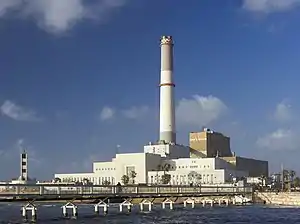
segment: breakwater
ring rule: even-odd
[[[293,206],[300,206],[300,192],[254,192],[254,197],[262,201],[266,204],[278,205]]]

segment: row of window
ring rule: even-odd
[[[62,182],[82,182],[86,180],[87,180],[92,183],[99,185],[110,184],[115,184],[115,178],[113,177],[65,177],[67,178],[62,178]]]
[[[204,184],[213,183],[217,182],[216,178],[218,178],[212,174],[202,174],[204,175],[199,174],[197,175],[172,175],[170,182],[170,184],[175,184],[173,185],[182,184],[191,184],[189,183],[198,184]],[[154,184],[158,184],[162,182],[162,175],[157,175],[153,176],[150,176],[149,181],[149,183]]]
[[[193,169],[202,168],[201,164],[200,166],[196,165],[192,166],[189,166],[185,165],[187,166],[181,165],[183,166],[178,166],[179,169],[189,168]],[[211,167],[208,165],[203,165],[203,168],[205,168],[209,169]],[[177,166],[176,167],[177,169]]]
[[[201,170],[202,166],[200,165],[201,166],[196,165],[192,166],[187,166],[181,165],[183,166],[170,166],[170,168],[174,170],[175,168],[182,169],[186,168],[186,169],[190,168],[191,169],[195,169],[200,168]],[[104,170],[109,171],[116,170],[116,168],[96,168],[96,171],[106,171]],[[205,168],[209,169],[211,167],[208,165],[203,165],[204,170]]]
[[[116,168],[96,168],[96,171],[100,171],[109,170],[116,170]]]

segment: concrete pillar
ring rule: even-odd
[[[94,208],[95,214],[99,215],[97,214],[99,214],[99,209],[98,205],[95,205]]]
[[[16,190],[15,188],[16,192],[15,192],[18,196],[20,193],[20,186],[16,186]]]
[[[103,209],[105,216],[108,212],[108,205],[105,204],[103,208]]]
[[[64,218],[65,217],[67,217],[68,216],[67,209],[64,205],[62,208]]]
[[[170,202],[170,209],[173,210],[173,202]]]
[[[41,186],[39,187],[40,195],[43,195],[44,193],[44,186]]]
[[[32,214],[32,221],[36,221],[37,219],[37,210],[34,206],[31,211],[32,212],[31,216]]]
[[[132,207],[129,203],[127,206],[128,212],[131,212],[132,208]]]
[[[140,203],[140,211],[144,211],[143,210],[144,206],[143,208],[143,203]]]
[[[27,214],[26,208],[24,207],[23,206],[21,210],[22,212],[22,218],[26,220],[28,219]]]
[[[72,211],[73,209],[73,217],[78,217],[78,215],[77,206],[73,206]]]

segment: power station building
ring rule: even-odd
[[[131,183],[162,184],[163,176],[167,173],[170,177],[169,184],[218,184],[230,182],[236,178],[247,177],[251,174],[257,176],[268,175],[268,162],[241,158],[232,154],[230,148],[230,138],[216,132],[206,129],[198,133],[190,133],[190,146],[179,145],[176,141],[176,134],[175,113],[174,92],[175,86],[173,78],[173,40],[171,36],[162,36],[160,41],[161,49],[161,65],[160,88],[160,126],[159,141],[155,143],[150,143],[144,146],[144,152],[138,153],[116,154],[115,158],[108,162],[93,162],[93,172],[89,173],[59,174],[55,174],[55,178],[59,178],[63,182],[83,182],[87,180],[95,184],[115,184],[122,181],[124,175],[130,178]],[[134,177],[131,173],[135,173]]]
[[[268,162],[266,161],[259,160],[248,158],[240,157],[235,155],[235,153],[232,153],[230,145],[230,138],[220,133],[211,130],[205,127],[202,132],[191,132],[189,138],[189,143],[191,150],[191,158],[197,158],[218,157],[233,165],[236,170],[246,171],[249,172],[249,176],[253,177],[268,176]]]

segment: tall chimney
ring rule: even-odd
[[[161,48],[161,70],[160,93],[160,141],[164,141],[168,143],[173,142],[171,143],[176,143],[176,137],[175,116],[174,93],[174,89],[175,85],[173,82],[173,41],[172,36],[162,36],[160,40]]]

